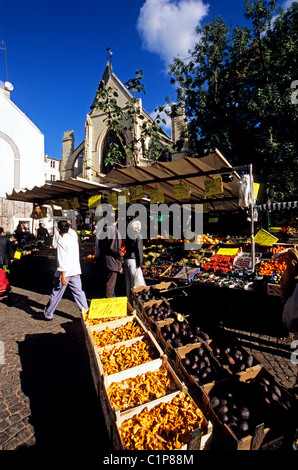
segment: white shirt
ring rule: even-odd
[[[56,275],[60,276],[63,270],[65,273],[65,277],[68,277],[76,275],[81,274],[81,270],[79,250],[79,246],[77,238],[73,237],[69,232],[61,236],[57,243],[57,268]]]
[[[61,236],[58,230],[57,229],[53,237],[52,242],[52,246],[55,250],[57,248],[57,244],[59,239],[61,239]],[[68,233],[77,239],[78,242],[78,235],[76,231],[70,227]]]

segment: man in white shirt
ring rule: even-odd
[[[69,286],[73,295],[74,299],[80,310],[84,313],[88,310],[88,306],[86,296],[82,289],[81,278],[81,271],[79,251],[79,245],[77,239],[69,233],[69,223],[65,220],[60,220],[58,223],[58,229],[61,236],[57,242],[57,269],[54,277],[53,288],[49,298],[49,301],[44,311],[44,320],[52,320],[54,312],[57,306],[62,298],[67,286]]]

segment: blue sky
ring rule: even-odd
[[[12,82],[14,89],[11,93],[11,99],[33,122],[45,136],[45,153],[53,158],[61,158],[63,132],[74,129],[76,147],[84,138],[84,124],[95,95],[98,83],[105,69],[108,47],[113,51],[112,62],[114,72],[123,83],[134,77],[137,70],[141,69],[144,74],[145,95],[141,95],[145,110],[150,114],[158,106],[164,104],[166,95],[175,101],[175,93],[167,73],[167,66],[174,56],[187,57],[187,50],[192,48],[198,38],[194,28],[221,16],[229,26],[247,24],[243,16],[244,0],[88,0],[0,0],[0,42],[5,41],[7,52],[7,72],[4,50],[0,49],[0,80]],[[291,4],[292,0],[280,1],[284,9]]]

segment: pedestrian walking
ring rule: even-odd
[[[99,282],[99,295],[108,298],[114,297],[115,289],[118,273],[122,272],[122,260],[123,258],[121,250],[122,244],[122,239],[117,227],[118,219],[116,211],[111,211],[108,217],[108,221],[96,235],[96,239],[97,247],[95,255],[97,266],[97,270]]]
[[[11,244],[9,239],[6,236],[3,227],[0,227],[0,268],[3,268],[3,266],[9,266],[14,255],[14,251]]]
[[[60,220],[58,223],[58,231],[61,236],[57,243],[57,269],[54,276],[52,292],[51,292],[48,303],[45,308],[44,313],[44,320],[52,320],[54,312],[59,303],[62,298],[67,286],[71,289],[72,294],[77,305],[84,315],[88,310],[88,305],[85,293],[82,289],[81,276],[81,271],[79,251],[79,245],[77,239],[69,234],[69,224],[67,220]]]
[[[124,257],[124,273],[126,289],[126,294],[128,298],[129,302],[131,302],[131,290],[134,288],[146,285],[141,268],[143,263],[143,242],[142,238],[140,234],[141,230],[141,222],[137,220],[133,220],[131,224],[132,233],[127,235],[125,247],[126,251]]]

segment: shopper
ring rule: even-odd
[[[141,225],[140,221],[134,220],[130,225],[133,233],[127,235],[126,243],[125,247],[126,251],[124,257],[124,271],[126,290],[126,294],[130,302],[131,300],[131,291],[133,288],[146,285],[143,276],[141,267],[143,262],[143,241],[140,233],[141,231]]]
[[[99,281],[99,293],[101,297],[112,298],[115,294],[115,289],[118,273],[122,272],[122,262],[123,258],[121,250],[122,244],[122,239],[117,227],[118,219],[116,211],[111,211],[107,216],[108,221],[96,235],[97,247],[95,255],[96,256],[97,270]]]
[[[2,270],[3,266],[9,266],[14,255],[14,251],[11,244],[9,239],[6,236],[3,227],[0,227],[0,267]]]
[[[49,233],[47,229],[46,227],[45,229],[44,223],[40,222],[39,224],[39,228],[37,230],[37,238],[41,239],[46,240],[46,238],[50,237]]]
[[[79,245],[75,237],[69,234],[69,224],[67,220],[60,220],[58,223],[58,230],[61,237],[57,243],[57,269],[54,278],[53,287],[49,299],[49,301],[44,311],[44,320],[52,320],[54,312],[64,294],[66,287],[69,286],[73,295],[75,301],[84,315],[88,310],[88,305],[85,293],[82,289],[81,278],[81,270],[79,252]]]

